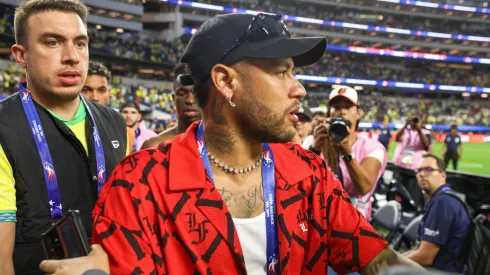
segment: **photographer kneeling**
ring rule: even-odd
[[[383,173],[387,163],[387,155],[386,150],[382,144],[375,140],[361,137],[356,134],[357,127],[360,120],[360,111],[358,105],[358,96],[355,90],[346,86],[332,90],[329,100],[329,107],[327,113],[327,119],[315,128],[314,134],[315,140],[313,144],[310,148],[313,152],[321,153],[323,157],[332,171],[342,183],[346,191],[349,195],[356,208],[369,220],[371,217],[371,203],[370,198],[375,188],[377,182]]]

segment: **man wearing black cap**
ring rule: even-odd
[[[312,119],[313,115],[309,108],[307,107],[301,107],[297,113],[295,114],[298,118],[298,120],[295,124],[295,128],[297,132],[297,133],[298,141],[297,139],[298,144],[302,145],[305,140],[312,132]]]
[[[299,100],[306,95],[304,88],[293,76],[293,67],[312,65],[323,56],[326,46],[326,38],[291,38],[280,16],[267,14],[250,15],[230,14],[218,16],[204,23],[189,42],[181,61],[188,64],[192,76],[181,79],[184,85],[195,85],[196,99],[202,109],[203,121],[195,123],[183,134],[155,149],[139,151],[122,161],[108,182],[94,211],[94,242],[102,244],[110,259],[110,271],[115,274],[325,274],[327,264],[342,274],[356,271],[366,274],[374,274],[387,265],[402,262],[411,265],[417,265],[392,251],[381,237],[355,209],[341,186],[320,158],[296,145],[288,143],[295,135],[294,123],[298,121]]]
[[[192,92],[193,86],[189,85],[186,86],[181,84],[180,77],[182,75],[189,75],[187,64],[181,63],[174,68],[174,72],[175,78],[173,84],[173,92],[172,96],[177,114],[177,125],[164,131],[158,135],[145,141],[141,149],[145,149],[154,147],[163,142],[172,140],[176,136],[185,132],[190,125],[194,122],[201,119],[201,113],[196,101],[194,94]]]

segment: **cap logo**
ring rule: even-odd
[[[343,88],[339,90],[338,94],[341,95],[345,94],[347,92],[347,88]]]

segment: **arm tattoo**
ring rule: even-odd
[[[361,272],[362,275],[373,275],[377,274],[382,270],[391,265],[399,263],[398,259],[398,255],[391,248],[387,247],[376,256]]]

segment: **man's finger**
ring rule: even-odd
[[[61,265],[63,260],[46,260],[40,263],[40,269],[44,272],[48,274],[51,274],[55,272]]]
[[[327,132],[327,129],[325,128],[320,128],[322,129],[317,129],[315,132],[315,136],[322,134]]]

